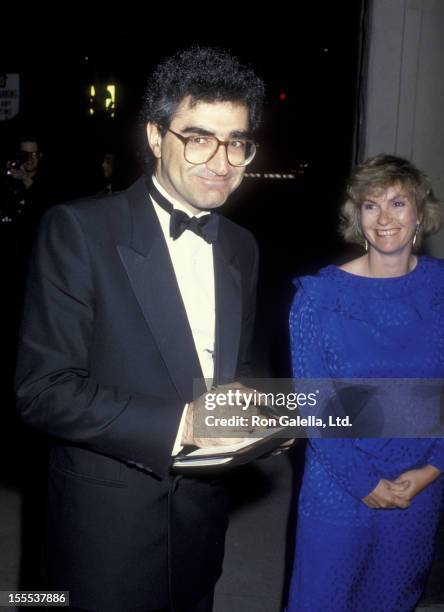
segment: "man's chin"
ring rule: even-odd
[[[225,203],[227,198],[223,199],[225,200],[219,200],[206,203],[198,202],[200,203],[193,203],[193,207],[197,209],[202,212],[209,211],[211,211],[220,207]]]
[[[205,198],[200,198],[195,200],[191,202],[193,207],[201,211],[210,211],[223,205],[227,200],[229,194],[217,192],[213,194],[208,194],[209,197]]]

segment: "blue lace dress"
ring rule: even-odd
[[[408,509],[370,509],[360,500],[374,489],[381,478],[394,479],[405,470],[431,464],[444,471],[444,439],[359,439],[311,439],[307,445],[306,463],[299,501],[295,557],[287,612],[405,612],[413,609],[422,591],[432,559],[434,540],[442,507],[444,477],[440,477],[415,497]],[[444,261],[421,256],[414,270],[402,277],[377,279],[357,276],[330,265],[314,276],[301,277],[289,317],[294,377],[302,378],[444,378]]]

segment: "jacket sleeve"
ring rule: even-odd
[[[310,296],[306,290],[300,287],[293,302],[290,314],[290,333],[293,374],[295,379],[328,379],[330,375],[326,364],[321,325],[315,299]],[[342,488],[357,499],[361,499],[370,493],[378,484],[380,477],[371,464],[365,452],[358,448],[356,440],[348,438],[324,439],[312,437],[309,442],[318,459],[329,474],[338,484]]]
[[[51,436],[142,467],[161,476],[167,474],[171,460],[171,452],[183,408],[183,403],[166,402],[163,398],[133,393],[118,387],[99,384],[90,374],[89,359],[89,348],[93,340],[95,311],[95,288],[87,241],[81,226],[69,205],[62,205],[49,210],[42,220],[29,271],[22,322],[19,336],[16,384],[17,408],[24,422]]]

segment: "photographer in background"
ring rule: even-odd
[[[38,139],[33,136],[24,135],[18,139],[16,147],[3,155],[3,161],[0,167],[0,271],[4,289],[4,298],[1,309],[2,320],[7,320],[12,335],[15,329],[17,314],[20,310],[25,275],[36,229],[39,219],[48,206],[54,202],[53,193],[53,185],[50,185]],[[11,341],[12,347],[16,339],[13,334]]]
[[[42,201],[46,198],[47,189],[43,186],[45,182],[42,177],[41,164],[42,154],[36,137],[21,137],[16,152],[6,163],[6,167],[2,174],[0,202],[1,223],[17,223],[24,214],[29,219],[35,219],[39,217],[43,207],[46,207],[47,203]]]
[[[29,189],[33,186],[38,174],[39,166],[42,156],[37,139],[33,137],[33,138],[22,138],[19,143],[18,160],[12,160],[8,165],[8,174],[14,179],[22,182],[24,189]]]
[[[10,156],[3,167],[0,185],[0,219],[3,241],[2,252],[3,267],[7,266],[10,272],[14,274],[20,285],[25,270],[37,224],[41,216],[48,206],[53,203],[52,191],[42,160],[43,156],[40,148],[38,139],[34,136],[23,135],[18,141],[15,154]]]

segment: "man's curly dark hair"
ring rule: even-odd
[[[244,104],[249,110],[250,131],[254,132],[260,125],[264,95],[264,83],[251,68],[243,65],[232,55],[226,51],[215,48],[193,47],[179,52],[160,63],[147,81],[141,112],[141,119],[144,125],[150,122],[157,123],[163,134],[169,126],[180,104],[185,97],[190,96],[192,106],[198,102],[236,102]]]

